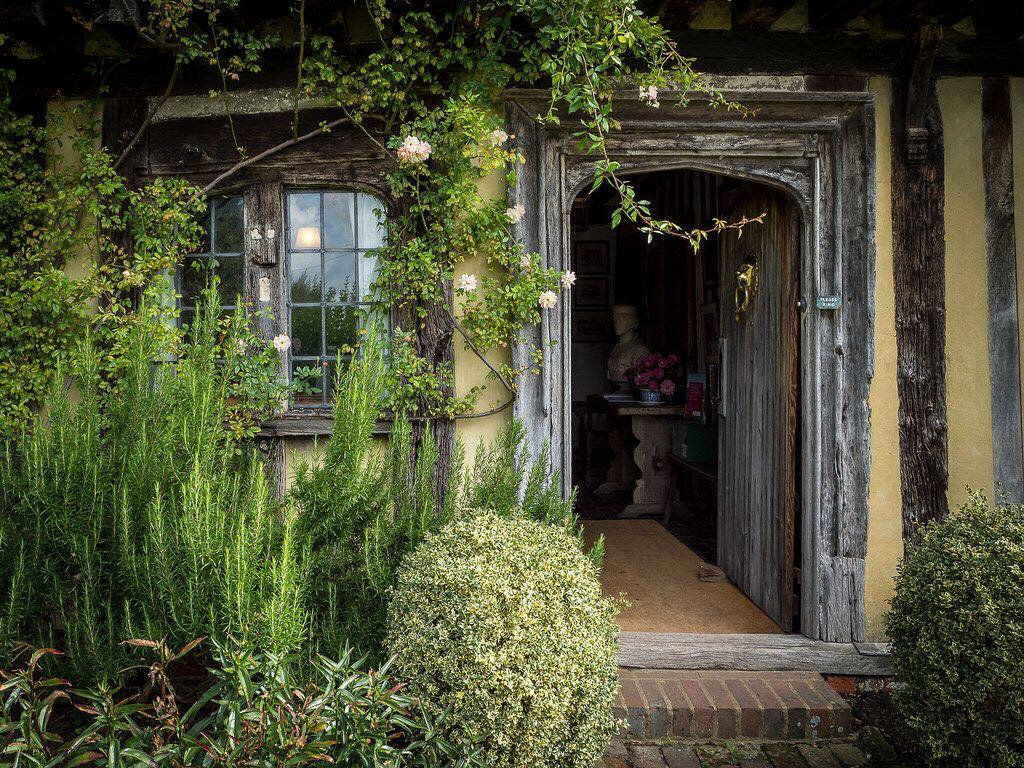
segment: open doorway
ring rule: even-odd
[[[732,634],[799,631],[799,378],[798,307],[799,215],[788,195],[765,185],[694,170],[666,170],[635,175],[632,180],[640,197],[651,202],[654,215],[690,228],[708,226],[715,217],[729,220],[766,214],[764,222],[710,239],[696,255],[685,240],[661,237],[651,240],[628,222],[611,229],[612,193],[603,189],[575,197],[571,215],[572,266],[577,276],[571,313],[572,477],[588,538],[606,537],[605,592],[626,595],[631,604],[620,617],[623,631]]]

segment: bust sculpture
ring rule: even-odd
[[[627,370],[639,358],[650,353],[649,349],[638,336],[639,319],[636,306],[619,304],[612,307],[613,327],[619,341],[610,353],[607,366],[607,374],[610,381],[617,385],[621,391],[630,388],[625,375]]]

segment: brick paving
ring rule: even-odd
[[[598,768],[897,768],[885,755],[871,754],[868,743],[861,741],[856,743],[848,741],[784,742],[718,741],[713,742],[633,741],[615,739]]]
[[[850,736],[852,716],[850,707],[819,674],[807,672],[759,672],[620,669],[620,692],[616,705],[616,716],[626,722],[625,736],[637,740],[668,738],[736,740],[740,741],[841,739]]]

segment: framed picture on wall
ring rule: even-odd
[[[606,342],[610,339],[611,331],[611,316],[608,309],[600,309],[592,310],[583,309],[572,311],[572,342]]]
[[[579,275],[607,275],[610,270],[610,263],[609,246],[607,241],[578,241],[573,244],[573,269]]]
[[[609,290],[607,277],[580,277],[576,282],[572,289],[573,302],[574,306],[585,307],[607,307]]]

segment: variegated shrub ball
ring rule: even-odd
[[[429,537],[404,561],[390,602],[386,643],[395,658],[399,675],[409,681],[412,690],[435,715],[447,714],[442,725],[459,744],[481,748],[487,768],[591,768],[614,733],[612,707],[617,688],[617,605],[602,597],[597,568],[581,550],[578,540],[565,530],[520,517],[507,518],[483,512],[455,521]]]

